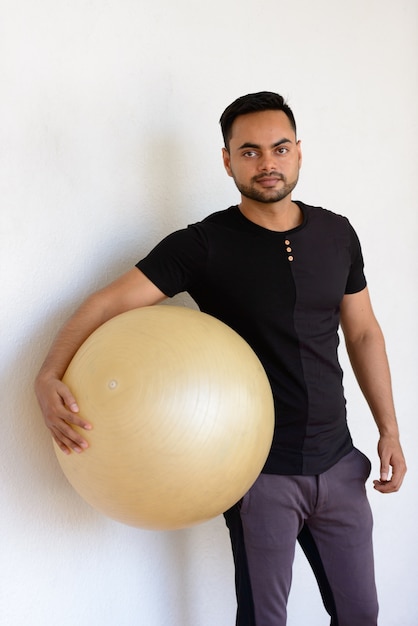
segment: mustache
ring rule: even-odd
[[[254,177],[253,178],[252,180],[256,182],[260,180],[262,180],[266,178],[276,178],[283,181],[285,180],[285,178],[281,173],[274,171],[270,171],[272,172],[265,172]]]

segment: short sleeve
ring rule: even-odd
[[[345,292],[346,294],[350,294],[360,292],[366,287],[367,283],[364,271],[364,260],[359,239],[353,227],[349,222],[350,236],[350,241],[351,263],[350,270],[346,285]]]
[[[186,291],[198,280],[200,272],[202,272],[206,262],[207,252],[205,242],[198,228],[190,225],[188,228],[177,231],[163,239],[146,257],[139,261],[136,265],[166,296],[171,297],[181,292]]]

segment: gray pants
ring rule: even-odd
[[[319,476],[287,476],[262,474],[239,505],[245,552],[253,603],[253,616],[250,620],[241,607],[241,617],[236,624],[254,623],[258,626],[285,626],[287,615],[286,606],[291,583],[296,538],[305,537],[300,542],[317,576],[328,612],[332,615],[332,624],[336,626],[376,626],[378,607],[374,575],[372,540],[372,516],[365,489],[365,482],[370,473],[370,461],[356,448],[329,470]],[[233,556],[237,556],[236,536]],[[236,574],[237,581],[242,576],[243,572]],[[234,546],[234,537],[231,531],[231,538]]]

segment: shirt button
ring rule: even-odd
[[[290,247],[288,247],[287,246],[286,251],[290,253],[291,251],[292,253],[292,248]]]
[[[290,244],[290,240],[286,239],[284,243],[285,243],[286,246],[289,246]]]
[[[293,261],[294,258],[291,254],[289,257],[288,255],[288,259],[289,261]]]

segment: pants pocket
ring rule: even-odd
[[[353,451],[357,457],[361,467],[362,475],[364,482],[366,482],[370,475],[372,467],[372,465],[368,457],[356,447]]]

